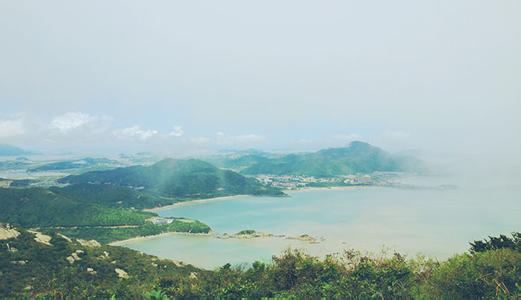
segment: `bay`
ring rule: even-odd
[[[127,247],[160,257],[175,259],[201,267],[211,269],[230,263],[234,265],[251,263],[256,260],[267,261],[287,248],[302,249],[312,255],[322,256],[332,253],[341,253],[345,249],[356,249],[373,253],[397,251],[412,256],[420,254],[440,260],[468,249],[470,241],[484,238],[490,235],[519,231],[521,227],[521,191],[518,186],[486,186],[482,185],[443,189],[437,188],[401,188],[375,187],[344,189],[320,189],[289,192],[289,198],[241,196],[170,208],[159,211],[160,216],[193,218],[208,224],[215,232],[232,234],[247,229],[251,229],[286,237],[266,237],[251,239],[219,239],[213,236],[166,235],[142,240],[134,240],[122,243]],[[320,242],[316,244],[287,238],[305,234],[315,237]],[[415,179],[413,183],[423,182]]]

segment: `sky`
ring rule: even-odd
[[[148,151],[180,155],[231,149],[255,148],[276,151],[306,151],[346,145],[353,140],[363,140],[395,152],[405,151],[438,158],[452,156],[494,159],[518,158],[521,146],[521,0],[402,1],[271,1],[132,1],[0,1],[0,142],[43,151],[74,151],[88,153]]]

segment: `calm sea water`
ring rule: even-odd
[[[317,244],[282,238],[261,238],[249,240],[229,239],[225,240],[203,236],[167,236],[124,243],[127,247],[162,257],[176,259],[202,267],[211,269],[229,263],[238,264],[261,260],[268,261],[274,255],[289,247],[303,249],[311,254],[320,256],[350,248],[379,253],[382,249],[394,250],[411,255],[421,254],[441,259],[468,249],[468,242],[496,234],[521,230],[521,189],[517,186],[505,186],[497,187],[483,186],[479,187],[464,187],[454,190],[416,189],[405,189],[378,187],[348,190],[320,190],[293,192],[286,198],[256,197],[247,196],[164,210],[159,213],[163,216],[186,217],[200,220],[219,233],[234,233],[246,229],[292,236],[307,234],[323,240]]]

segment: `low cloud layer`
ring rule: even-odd
[[[70,112],[53,118],[50,125],[51,129],[55,129],[63,133],[66,133],[70,131],[84,126],[93,123],[96,119],[87,114],[83,113]]]
[[[159,134],[159,132],[155,130],[145,129],[143,129],[139,126],[133,126],[127,128],[115,130],[113,133],[116,137],[126,140],[132,140],[136,139],[138,140],[145,141]]]
[[[192,150],[197,153],[203,149],[208,153],[218,150],[222,147],[227,148],[247,148],[261,145],[266,141],[265,137],[255,134],[226,135],[222,131],[210,136],[186,135],[183,127],[178,125],[172,126],[170,131],[147,128],[140,125],[135,125],[119,128],[115,119],[107,115],[100,116],[82,112],[67,112],[48,119],[42,119],[37,116],[29,118],[0,119],[0,138],[4,142],[28,147],[34,150],[45,149],[52,151],[65,151],[72,150],[84,152],[95,150],[114,152],[129,150],[142,150],[153,151],[157,150],[175,155],[178,148],[183,149],[185,155]]]
[[[0,139],[10,138],[15,137],[22,136],[25,132],[23,121],[20,119],[7,119],[5,120],[0,120]]]

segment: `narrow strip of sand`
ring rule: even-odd
[[[164,232],[159,234],[146,236],[141,236],[135,237],[128,239],[117,241],[112,242],[107,245],[114,246],[125,246],[126,243],[153,239],[162,237],[167,236],[177,235],[194,236],[203,236],[207,237],[214,236],[214,234],[211,230],[209,233],[199,233],[177,232]]]
[[[234,195],[230,196],[225,196],[209,198],[201,199],[188,200],[182,201],[169,205],[147,209],[143,209],[143,211],[153,212],[157,212],[163,210],[181,207],[187,206],[198,205],[213,202],[232,200],[237,199],[243,197],[256,197],[252,195]],[[292,190],[282,190],[286,193],[303,192],[313,191],[336,190],[351,190],[362,189],[367,188],[372,186],[334,186],[330,187],[306,187],[298,189]],[[262,197],[264,196],[257,196]]]
[[[294,193],[295,192],[304,192],[317,191],[338,190],[354,190],[363,189],[371,187],[375,187],[374,186],[368,185],[360,185],[358,186],[341,186],[321,187],[306,187],[298,189],[292,190],[285,190],[284,192]]]
[[[149,209],[145,209],[142,211],[155,212],[163,210],[186,206],[197,205],[204,204],[205,203],[221,201],[232,200],[242,197],[246,197],[248,196],[252,197],[254,196],[246,195],[235,195],[231,196],[226,196],[210,198],[202,199],[188,200],[180,202],[175,203],[170,205],[163,206]]]

